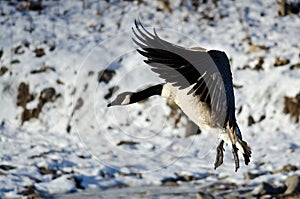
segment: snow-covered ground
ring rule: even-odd
[[[162,1],[140,1],[144,3],[121,1],[68,1],[42,1],[41,6],[17,1],[0,1],[0,22],[0,64],[1,68],[0,85],[0,197],[12,197],[33,194],[44,196],[74,192],[85,192],[91,188],[99,189],[109,195],[109,191],[118,189],[120,195],[135,193],[139,190],[147,192],[145,187],[149,186],[150,193],[169,193],[169,190],[157,186],[172,181],[182,189],[185,194],[193,188],[201,190],[206,185],[234,183],[236,187],[229,190],[255,189],[264,181],[279,187],[288,176],[299,174],[300,135],[299,131],[300,123],[295,123],[295,119],[283,113],[285,96],[293,97],[300,92],[300,69],[292,66],[300,63],[300,16],[293,14],[283,17],[278,16],[277,5],[273,0],[257,1],[218,1],[217,5],[210,3],[200,3],[199,8],[195,7],[188,1],[172,0],[168,8],[163,6]],[[153,26],[162,38],[186,47],[198,46],[225,51],[230,58],[234,77],[237,117],[244,139],[252,146],[253,156],[248,166],[242,165],[238,172],[234,172],[234,163],[229,147],[226,147],[224,164],[216,170],[212,169],[218,142],[216,138],[205,132],[195,136],[185,137],[187,119],[183,118],[175,128],[175,118],[170,117],[171,109],[163,98],[153,97],[145,102],[128,106],[107,108],[107,103],[119,93],[125,91],[133,91],[161,81],[143,61],[131,39],[132,35],[131,28],[138,16],[151,32]],[[100,73],[105,69],[113,70],[115,74],[109,82],[99,81],[107,74]],[[293,165],[295,171],[276,172],[288,164]],[[274,66],[276,59],[290,61],[279,67]],[[117,86],[119,88],[110,99],[107,94]],[[253,174],[258,176],[250,180],[245,175]],[[183,176],[192,177],[184,183]],[[123,141],[134,141],[130,145]],[[24,85],[29,85],[27,93]]]

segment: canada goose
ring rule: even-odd
[[[229,60],[224,52],[216,50],[208,50],[199,47],[193,48],[184,48],[168,42],[160,38],[154,28],[154,35],[145,29],[140,21],[135,20],[135,28],[132,28],[134,36],[133,41],[140,47],[137,51],[147,59],[143,61],[151,66],[151,70],[158,74],[160,78],[164,79],[165,83],[152,86],[144,90],[137,92],[125,92],[118,95],[108,106],[123,105],[131,104],[142,100],[154,95],[160,95],[167,98],[172,98],[175,102],[192,121],[202,129],[209,130],[217,133],[221,141],[217,148],[217,153],[214,165],[215,169],[223,163],[224,142],[231,146],[235,164],[235,172],[239,167],[239,161],[238,152],[242,154],[246,165],[250,162],[251,150],[247,143],[242,140],[242,136],[235,117],[235,106],[233,86]]]

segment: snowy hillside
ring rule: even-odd
[[[0,197],[44,197],[53,196],[61,198],[76,197],[96,197],[98,193],[104,197],[125,197],[129,194],[136,198],[143,197],[191,197],[211,194],[217,198],[237,196],[252,197],[259,195],[293,196],[300,186],[300,125],[299,120],[300,106],[300,67],[300,15],[296,11],[285,16],[279,16],[276,2],[272,0],[258,1],[193,1],[189,0],[159,1],[96,1],[92,0],[72,1],[9,1],[0,1],[0,107]],[[131,29],[137,17],[151,32],[155,26],[157,32],[162,38],[185,47],[200,46],[209,49],[217,49],[225,51],[231,62],[235,91],[237,117],[244,139],[252,146],[253,156],[248,166],[242,165],[238,172],[234,172],[234,161],[229,147],[225,148],[224,164],[215,171],[213,167],[218,139],[203,131],[199,135],[185,136],[188,119],[161,97],[153,97],[146,101],[128,106],[107,108],[107,104],[120,92],[138,90],[161,81],[143,61],[131,39],[132,33]]]

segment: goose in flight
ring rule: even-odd
[[[132,28],[134,36],[133,41],[140,48],[136,50],[147,59],[143,61],[151,66],[151,70],[159,75],[166,83],[155,85],[138,92],[125,92],[120,94],[110,103],[106,106],[125,105],[135,103],[154,95],[160,95],[164,97],[172,99],[182,110],[200,129],[209,131],[217,134],[220,140],[217,150],[216,159],[214,165],[215,169],[223,163],[224,142],[231,146],[235,164],[235,172],[239,167],[239,153],[243,156],[246,166],[250,162],[251,150],[248,144],[242,139],[242,135],[236,120],[235,113],[235,104],[232,77],[229,60],[224,52],[216,50],[208,50],[199,47],[193,48],[185,48],[166,41],[160,38],[154,28],[154,33],[150,33],[142,24],[139,20],[135,20],[135,28]]]

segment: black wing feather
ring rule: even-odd
[[[214,114],[212,117],[217,118],[215,122],[219,125],[223,124],[224,125],[228,122],[231,127],[235,121],[234,96],[232,86],[232,77],[229,62],[224,64],[223,65],[224,60],[228,60],[227,56],[222,51],[212,51],[190,50],[173,44],[161,39],[154,30],[154,34],[147,31],[140,21],[135,20],[135,28],[132,29],[135,36],[132,40],[142,49],[138,49],[139,53],[147,58],[144,62],[151,66],[151,70],[159,75],[159,77],[172,84],[180,89],[191,87],[191,90],[186,94],[193,94],[193,96],[198,96],[198,98],[201,102],[205,102],[210,108],[214,110]],[[217,63],[219,59],[221,63]]]

